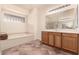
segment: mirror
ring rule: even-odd
[[[46,28],[49,29],[56,29],[58,25],[57,26],[58,20],[57,22],[57,17],[56,16],[58,15],[54,14],[55,15],[51,14],[53,15],[48,15],[46,18]]]
[[[78,24],[77,23],[77,7],[73,8],[71,5],[72,8],[68,8],[70,9],[63,10],[59,12],[53,13],[46,16],[46,29],[75,29],[76,28]]]

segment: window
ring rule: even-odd
[[[3,20],[2,23],[2,32],[9,33],[7,34],[18,33],[22,33],[26,32],[26,26],[27,26],[25,21],[25,17],[24,16],[20,16],[12,14],[4,13],[4,17],[2,18],[5,18],[1,20]]]
[[[12,22],[16,22],[25,23],[25,17],[17,16],[9,14],[4,14],[5,18],[4,21]]]

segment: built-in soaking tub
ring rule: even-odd
[[[30,41],[34,40],[34,35],[29,33],[25,34],[27,33],[22,33],[20,34],[14,34],[8,35],[8,39],[6,40],[0,40],[0,51],[2,51],[9,48],[22,44],[26,43]]]

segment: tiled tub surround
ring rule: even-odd
[[[9,35],[7,40],[0,40],[0,51],[2,52],[4,50],[15,46],[26,43],[30,41],[34,40],[34,36],[35,35],[31,34],[26,33],[28,34],[23,33],[25,34],[19,34]]]
[[[27,43],[13,47],[2,51],[2,55],[73,55],[70,53],[68,53],[53,47],[51,47],[41,43],[40,42],[39,40],[35,40],[31,41]]]

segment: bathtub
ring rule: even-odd
[[[30,41],[34,40],[34,35],[32,34],[21,33],[23,34],[18,34],[8,35],[8,39],[6,40],[0,40],[0,52],[4,50],[18,45],[26,43]]]

